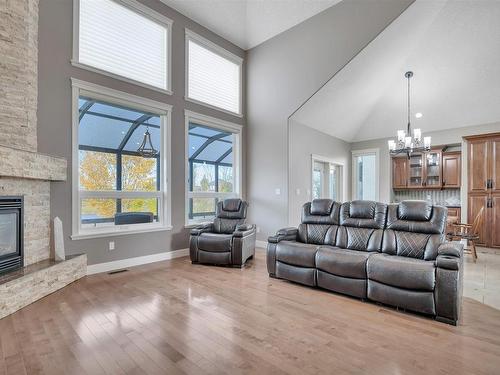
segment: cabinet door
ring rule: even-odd
[[[408,187],[412,188],[424,186],[424,170],[425,166],[424,163],[424,154],[412,154],[408,161]]]
[[[442,184],[441,173],[442,170],[441,165],[441,151],[437,151],[431,150],[430,152],[426,153],[424,157],[425,163],[425,171],[424,186],[430,188],[440,188]]]
[[[461,153],[450,153],[448,154],[444,153],[442,158],[443,184],[443,188],[460,188],[461,184]]]
[[[489,168],[488,145],[488,140],[480,139],[468,141],[468,186],[469,192],[473,193],[486,192],[487,190],[487,182],[490,166]]]
[[[495,193],[500,193],[500,137],[491,139],[490,144],[490,166],[489,164],[490,170],[489,177],[491,180],[491,191]]]
[[[487,208],[488,196],[487,194],[469,194],[468,201],[468,223],[472,224],[476,216],[482,207],[484,207],[483,215],[486,215],[483,219],[483,225],[481,229],[480,236],[480,241],[477,243],[480,245],[489,246],[489,239],[488,234],[492,231],[487,231],[485,227],[489,225],[488,214],[490,208]]]
[[[491,196],[491,206],[492,207],[488,208],[489,214],[488,222],[492,224],[484,223],[483,226],[490,225],[490,241],[489,246],[496,247],[500,247],[500,232],[499,228],[500,222],[500,193],[493,193]]]
[[[408,163],[408,159],[405,157],[396,157],[392,159],[393,167],[393,189],[402,189],[407,188],[408,176],[408,168],[407,170]]]

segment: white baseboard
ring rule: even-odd
[[[256,247],[258,247],[266,249],[267,247],[267,241],[256,240]]]
[[[137,257],[102,263],[87,266],[87,275],[89,275],[111,271],[135,266],[157,262],[181,257],[188,256],[189,254],[189,249],[185,248],[187,249],[183,249],[143,256]]]

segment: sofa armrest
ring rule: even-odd
[[[441,268],[452,270],[459,270],[462,261],[463,253],[463,244],[456,242],[447,242],[441,244],[438,249],[438,255],[436,259],[436,267]]]
[[[268,237],[268,242],[273,243],[277,243],[283,240],[296,241],[298,233],[298,229],[294,227],[286,227],[288,228],[283,228],[277,231],[276,235]]]
[[[190,234],[194,236],[198,236],[202,233],[208,232],[212,232],[213,230],[213,223],[204,223],[192,229],[191,228]]]
[[[254,233],[255,231],[255,226],[250,224],[242,224],[237,226],[234,233],[233,232],[233,237],[237,237],[242,238],[240,237],[245,237]]]
[[[436,283],[434,292],[436,312],[436,319],[451,324],[456,325],[460,318],[463,292],[463,245],[457,242],[447,242],[440,245],[438,249],[438,255],[436,259]]]

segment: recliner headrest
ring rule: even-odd
[[[373,219],[375,214],[376,202],[370,201],[365,201],[359,200],[357,201],[352,201],[349,206],[349,215],[351,218],[364,219]]]
[[[325,216],[330,215],[331,211],[333,207],[334,201],[330,199],[314,199],[311,203],[311,209],[310,211],[312,215],[321,215]]]
[[[431,218],[433,206],[427,202],[422,200],[408,200],[400,202],[398,209],[398,217],[400,220],[421,221],[427,221]]]
[[[398,204],[390,204],[388,211],[386,228],[397,231],[401,231],[430,234],[443,234],[446,226],[447,212],[447,208],[442,206],[433,206],[424,201],[405,201]],[[419,213],[420,209],[424,212]]]
[[[301,222],[304,224],[321,224],[338,225],[339,219],[340,203],[327,199],[317,199],[312,202],[308,202],[303,205],[302,210],[302,218]]]
[[[240,210],[240,206],[242,202],[241,199],[236,199],[226,199],[223,201],[222,208],[224,211],[235,212],[239,211]]]
[[[386,221],[387,206],[386,204],[372,201],[365,201],[357,200],[359,201],[346,202],[342,204],[340,215],[340,224],[344,226],[363,228],[383,229]]]
[[[226,199],[226,200],[218,202],[216,208],[216,217],[222,219],[244,219],[246,218],[248,203],[239,199]]]

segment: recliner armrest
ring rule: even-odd
[[[191,228],[190,234],[194,236],[197,236],[201,234],[202,233],[208,232],[212,232],[213,230],[213,223],[204,223],[192,229]]]
[[[233,232],[233,237],[244,237],[249,235],[255,232],[255,225],[249,224],[242,224],[237,226],[234,233]]]
[[[436,267],[452,270],[459,270],[461,262],[461,258],[463,257],[463,244],[456,242],[447,242],[440,245],[438,249],[438,255],[436,259]]]
[[[298,229],[294,227],[286,227],[288,228],[283,228],[277,231],[276,235],[268,237],[268,242],[273,243],[277,243],[283,240],[296,241],[298,232]]]

